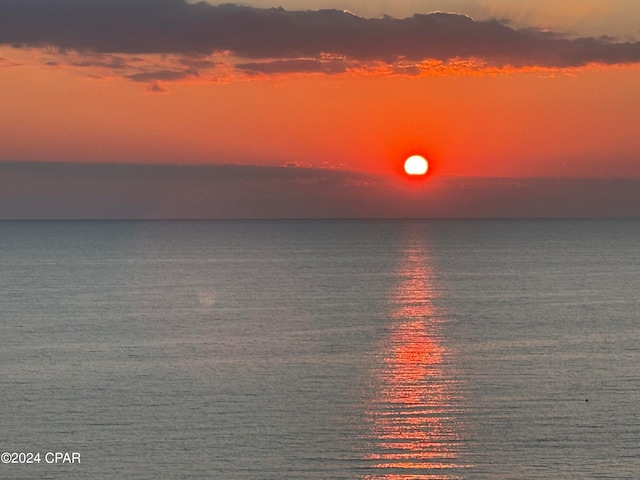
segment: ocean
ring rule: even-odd
[[[637,479],[640,466],[640,220],[285,220],[281,221],[0,222],[0,477],[15,479],[363,479]]]

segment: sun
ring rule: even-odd
[[[421,176],[427,173],[429,167],[428,162],[423,156],[419,155],[412,155],[405,161],[404,165],[404,169],[407,175],[414,176]]]

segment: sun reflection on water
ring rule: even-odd
[[[462,400],[458,381],[441,333],[442,318],[433,305],[436,295],[428,252],[419,235],[412,235],[402,252],[402,258],[396,274],[398,282],[391,298],[391,329],[381,345],[380,364],[374,380],[376,393],[370,404],[367,413],[371,423],[370,440],[371,450],[367,457],[376,472],[361,478],[369,480],[452,479],[466,478],[465,469],[469,468],[461,458],[463,437],[461,415]]]

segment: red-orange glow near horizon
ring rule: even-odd
[[[312,167],[335,168],[396,176],[397,180],[420,186],[431,176],[494,176],[498,177],[567,176],[619,177],[640,175],[637,159],[640,143],[637,133],[640,66],[592,66],[570,72],[527,72],[474,75],[445,74],[428,76],[382,75],[291,75],[236,78],[201,86],[205,74],[179,82],[160,82],[167,95],[151,94],[147,84],[129,81],[119,70],[70,66],[81,61],[77,55],[58,58],[51,53],[0,46],[0,91],[18,92],[2,98],[2,160],[81,162],[280,165],[302,159]],[[407,175],[402,166],[406,158],[413,153],[428,154],[429,168],[426,177]],[[173,71],[176,60],[146,57],[139,62],[151,71]],[[57,67],[47,64],[59,60]]]

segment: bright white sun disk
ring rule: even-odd
[[[423,175],[427,173],[428,167],[428,163],[426,159],[422,156],[418,155],[413,155],[406,160],[404,166],[405,172],[409,175]]]

